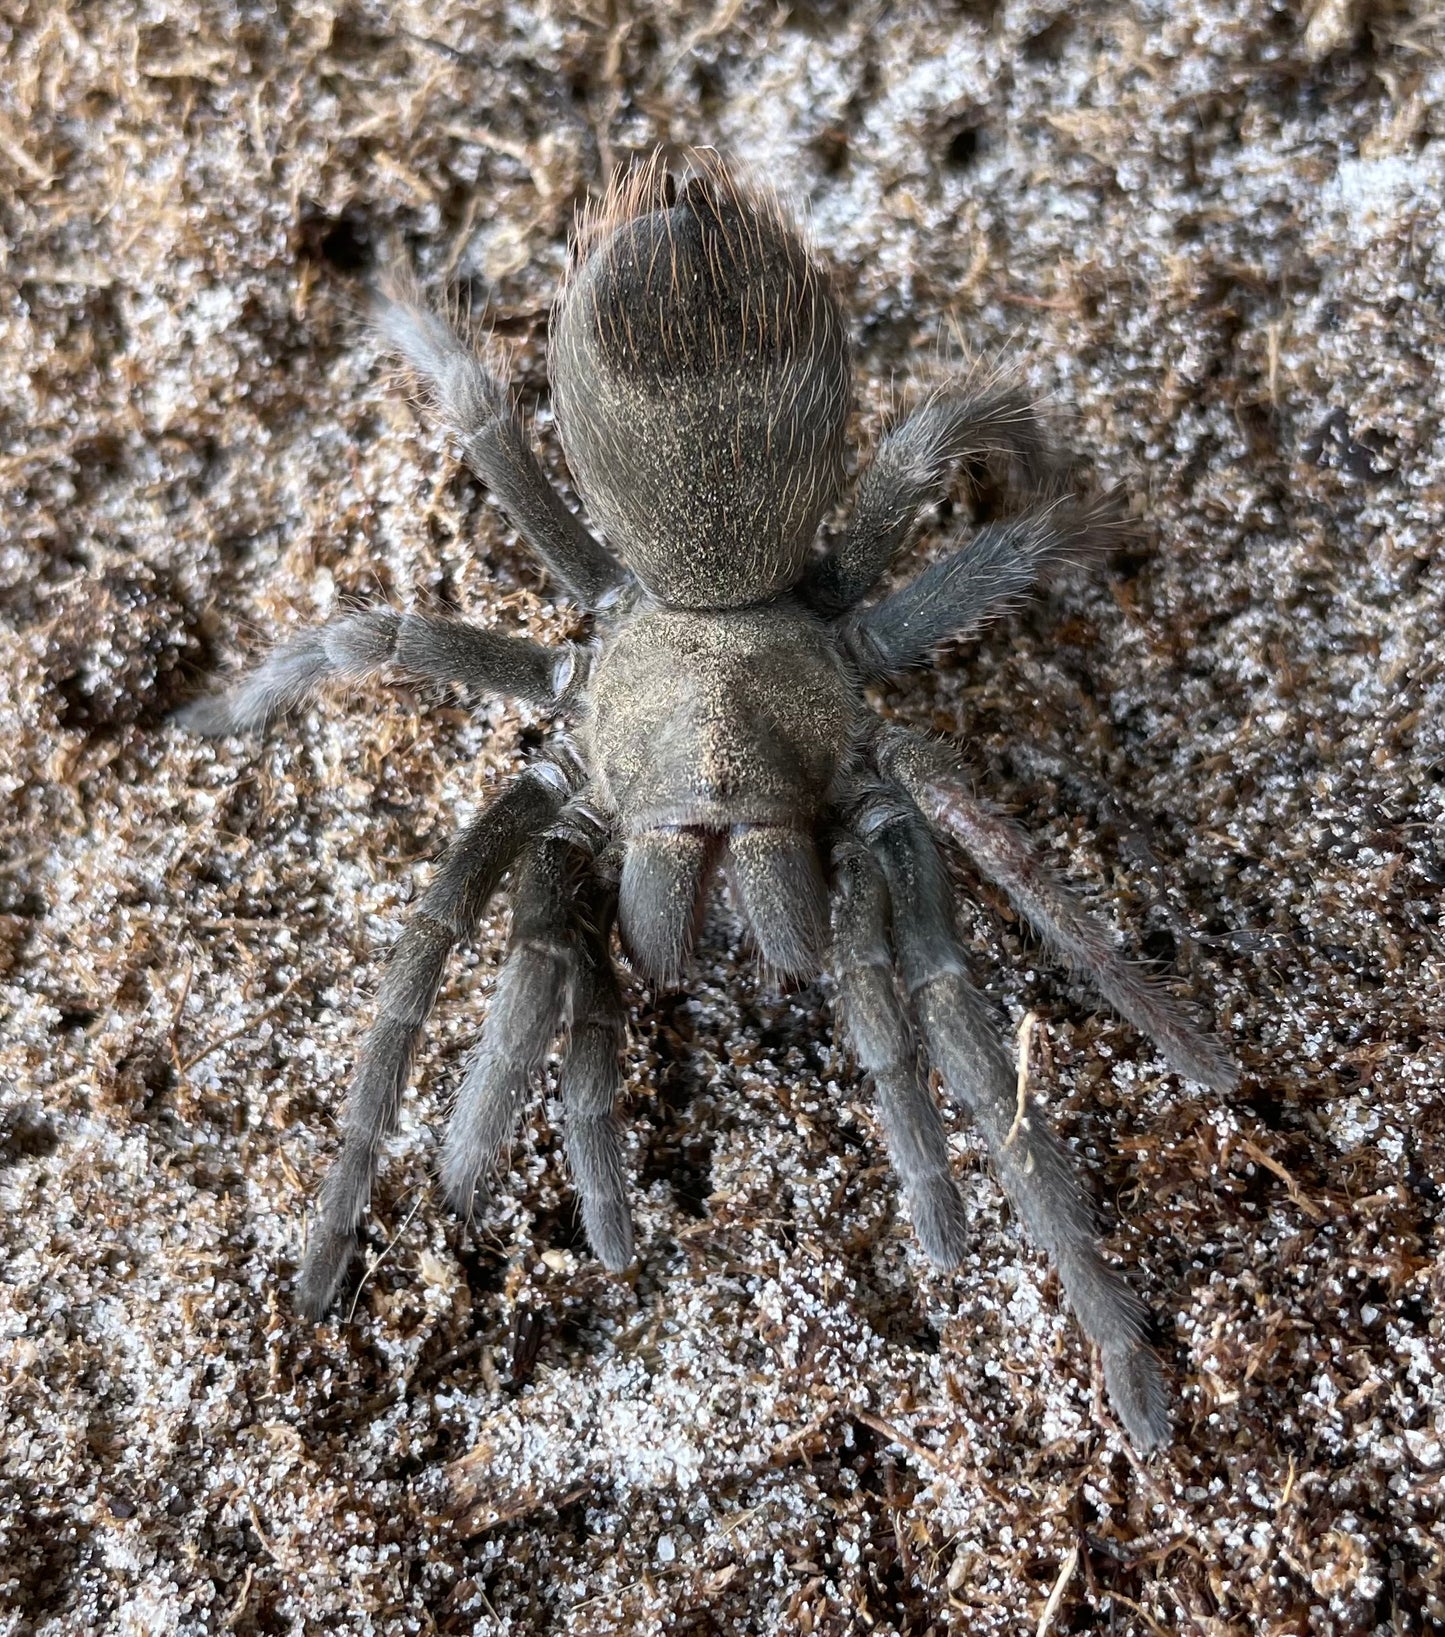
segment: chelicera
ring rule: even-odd
[[[1007,820],[976,796],[958,750],[887,724],[865,702],[866,683],[928,663],[935,648],[1016,602],[1054,565],[1110,546],[1119,530],[1114,502],[1061,498],[1060,468],[1028,399],[1007,386],[944,385],[887,432],[859,480],[846,531],[819,551],[819,522],[841,497],[850,388],[849,348],[841,307],[794,222],[767,191],[741,185],[714,155],[694,153],[680,176],[659,159],[632,170],[583,219],[550,330],[549,368],[557,428],[594,534],[549,486],[505,391],[452,323],[404,293],[380,300],[377,325],[560,590],[592,616],[593,640],[555,650],[450,617],[384,607],[343,614],[280,648],[231,690],[187,708],[186,724],[211,735],[261,729],[326,683],[394,670],[522,699],[554,712],[559,731],[446,851],[393,953],[345,1107],[341,1146],[322,1188],[296,1296],[303,1314],[323,1315],[348,1273],[376,1171],[449,957],[510,871],[512,920],[508,954],[445,1136],[440,1179],[459,1212],[479,1211],[493,1166],[549,1053],[559,1044],[566,1147],[590,1245],[608,1269],[623,1269],[634,1252],[618,1114],[624,1017],[612,945],[655,987],[681,984],[707,893],[724,878],[766,968],[783,980],[807,981],[831,965],[848,1040],[868,1076],[921,1246],[940,1268],[963,1258],[969,1230],[925,1064],[979,1125],[1004,1188],[1053,1261],[1082,1328],[1099,1347],[1110,1397],[1131,1438],[1145,1448],[1168,1437],[1167,1394],[1142,1303],[1101,1257],[1084,1189],[1037,1107],[1021,1096],[997,1020],[966,974],[940,840],[959,846],[1030,924],[1190,1079],[1224,1089],[1235,1070],[1155,984],[1137,974]],[[873,593],[960,460],[1005,456],[1033,499],[1017,516],[988,524],[897,591]]]

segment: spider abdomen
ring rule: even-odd
[[[646,167],[582,226],[574,267],[554,315],[549,366],[558,424],[574,478],[608,540],[652,594],[675,607],[726,608],[758,602],[793,584],[805,566],[819,519],[840,493],[850,380],[846,335],[836,298],[780,204],[763,191],[742,191],[716,162],[698,155],[696,172],[678,188],[664,168]]]

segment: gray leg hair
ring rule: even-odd
[[[905,1188],[914,1225],[927,1256],[942,1269],[958,1265],[967,1250],[967,1222],[963,1202],[951,1175],[946,1132],[933,1098],[920,1076],[917,1042],[898,994],[894,962],[888,943],[889,904],[886,884],[877,863],[860,844],[845,839],[835,854],[836,882],[833,917],[833,955],[842,1020],[859,1064],[872,1079],[892,1162]]]
[[[1050,1255],[1084,1333],[1100,1347],[1109,1396],[1133,1442],[1146,1451],[1168,1440],[1168,1395],[1158,1360],[1147,1344],[1149,1310],[1102,1258],[1097,1245],[1093,1212],[1067,1155],[1032,1102],[1020,1106],[1013,1067],[986,1004],[969,981],[953,929],[952,894],[944,866],[919,814],[884,806],[870,814],[867,837],[888,881],[900,964],[929,1055],[950,1095],[969,1109],[986,1140],[998,1177],[1032,1234]]]
[[[1140,975],[1118,952],[1108,929],[1088,915],[1070,891],[1048,870],[1020,830],[972,794],[966,770],[956,751],[912,734],[898,733],[885,740],[880,758],[886,770],[902,784],[932,825],[956,840],[987,879],[1000,887],[1045,943],[1081,971],[1115,1009],[1155,1042],[1173,1067],[1185,1077],[1223,1092],[1237,1084],[1238,1071],[1216,1042],[1197,1030],[1161,985]]]
[[[355,1253],[357,1230],[367,1206],[382,1142],[393,1131],[423,1027],[439,989],[448,955],[455,942],[470,936],[502,876],[527,841],[554,819],[566,795],[565,778],[554,764],[540,763],[523,771],[458,837],[445,855],[393,952],[378,996],[377,1017],[363,1045],[342,1121],[343,1145],[323,1184],[317,1215],[312,1225],[296,1297],[299,1312],[318,1319],[330,1305]]]
[[[805,598],[824,613],[838,614],[861,602],[908,540],[924,508],[943,500],[952,466],[971,455],[998,451],[1009,454],[1031,488],[1045,488],[1053,474],[1054,462],[1033,404],[1024,394],[1004,386],[972,389],[964,382],[932,394],[885,435],[860,482],[846,535],[834,550],[819,560],[802,583]]]
[[[558,1086],[564,1107],[566,1149],[589,1243],[604,1267],[620,1272],[633,1258],[633,1227],[627,1199],[620,1124],[615,1110],[622,1091],[621,1051],[625,1033],[625,1014],[608,945],[610,918],[600,892],[591,904],[582,904],[578,924],[578,971],[574,1026],[562,1060]]]
[[[416,377],[439,420],[456,439],[465,462],[490,491],[551,575],[582,606],[591,610],[608,605],[628,579],[627,572],[569,510],[546,477],[526,437],[507,392],[487,371],[473,348],[446,318],[395,289],[377,298],[373,317],[382,337]]]
[[[421,677],[465,684],[480,691],[521,699],[539,705],[556,704],[576,660],[572,648],[553,649],[519,638],[506,636],[451,617],[379,608],[346,613],[281,645],[227,691],[197,699],[175,712],[175,720],[188,730],[210,736],[263,730],[277,717],[310,701],[324,684],[334,679],[361,681],[389,666]]]
[[[577,996],[579,961],[573,904],[580,873],[590,862],[603,838],[595,819],[575,804],[525,853],[513,890],[513,917],[508,949],[477,1048],[460,1087],[443,1146],[440,1179],[455,1209],[471,1217],[480,1188],[517,1124],[524,1099],[558,1035],[572,1023]]]

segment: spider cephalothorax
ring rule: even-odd
[[[456,837],[393,953],[347,1103],[341,1151],[326,1180],[298,1289],[301,1310],[322,1314],[348,1271],[376,1168],[452,945],[468,937],[505,873],[512,871],[512,936],[480,1043],[459,1089],[440,1168],[450,1199],[470,1213],[554,1042],[569,1156],[591,1245],[610,1269],[629,1262],[633,1244],[616,1111],[624,1017],[610,950],[614,919],[627,960],[655,984],[679,983],[710,884],[723,875],[767,967],[796,980],[813,977],[830,957],[849,1039],[875,1085],[882,1122],[924,1251],[942,1267],[963,1257],[968,1230],[921,1054],[981,1127],[1002,1182],[1055,1263],[1083,1328],[1100,1346],[1109,1392],[1131,1436],[1146,1447],[1168,1436],[1167,1396],[1140,1302],[1100,1256],[1084,1191],[1037,1109],[1021,1101],[997,1024],[965,973],[938,836],[960,845],[1042,936],[1158,1044],[1177,1071],[1219,1088],[1233,1083],[1228,1059],[1126,962],[1004,818],[975,797],[956,751],[885,724],[866,707],[865,682],[927,662],[933,649],[1019,598],[1053,565],[1110,543],[1114,508],[1059,500],[1053,462],[1030,403],[1007,387],[937,389],[885,436],[859,483],[847,532],[819,555],[814,533],[841,491],[850,368],[839,305],[793,223],[765,191],[740,187],[714,155],[692,154],[680,179],[657,160],[631,173],[580,226],[573,266],[553,317],[550,364],[558,427],[577,487],[606,544],[587,531],[547,483],[503,390],[448,321],[401,295],[382,298],[378,326],[560,587],[595,616],[593,644],[556,651],[452,618],[383,608],[343,615],[284,646],[230,692],[189,707],[188,725],[212,733],[260,728],[328,680],[394,669],[511,695],[553,709],[565,731]],[[866,600],[957,461],[983,452],[1005,455],[1036,497],[1030,510],[984,528],[894,593]]]

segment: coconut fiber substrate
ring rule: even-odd
[[[712,5],[8,0],[0,26],[0,1634],[222,1634],[1401,1634],[1445,1628],[1445,1333],[1442,1329],[1445,796],[1445,387],[1445,42],[1427,0]],[[447,839],[544,740],[545,716],[436,685],[335,690],[251,738],[198,739],[171,718],[215,678],[340,608],[388,602],[451,610],[548,643],[587,634],[490,497],[394,379],[365,318],[370,281],[398,262],[490,323],[545,467],[575,504],[549,404],[545,335],[576,209],[656,143],[712,145],[792,199],[845,306],[856,349],[856,460],[940,370],[1002,370],[1034,398],[1090,487],[1121,486],[1134,524],[1125,545],[871,698],[888,719],[960,740],[978,781],[1143,965],[1211,1025],[1242,1069],[1233,1093],[1192,1085],[1042,946],[998,891],[956,858],[959,938],[1004,1032],[1030,1024],[1029,1086],[1098,1196],[1108,1257],[1149,1301],[1174,1402],[1172,1443],[1141,1458],[1124,1441],[1056,1277],[1009,1207],[967,1118],[945,1109],[972,1232],[962,1267],[935,1272],[913,1238],[868,1087],[835,1037],[833,985],[772,986],[723,895],[680,992],[628,980],[626,1151],[638,1256],[617,1276],[588,1253],[566,1168],[555,1076],[536,1088],[485,1209],[463,1224],[436,1186],[437,1140],[494,987],[509,923],[505,892],[449,969],[364,1226],[365,1277],[319,1326],[293,1307],[306,1231],[386,957]],[[916,571],[1010,502],[987,469],[964,469],[894,572]]]

